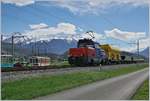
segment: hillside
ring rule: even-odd
[[[21,47],[18,44],[17,45],[15,45],[16,47],[15,49],[19,48],[19,49],[22,48],[22,49],[26,49],[27,51],[25,51],[30,53],[27,53],[27,54],[31,55],[31,54],[28,54],[31,53],[33,51],[35,53],[35,47],[36,47],[36,51],[37,53],[44,54],[47,52],[47,53],[59,54],[60,55],[62,54],[70,48],[76,47],[77,41],[76,40],[66,40],[66,39],[53,39],[49,41],[37,41],[37,42],[30,42],[31,43],[26,44],[23,42],[24,44],[21,45]],[[6,39],[4,42],[5,42],[3,45],[5,48],[6,49],[8,50],[11,51],[11,49],[9,49],[9,48],[11,48],[11,44],[9,44],[9,43],[11,43],[10,39]],[[5,43],[8,43],[9,45],[7,45]],[[8,46],[8,49],[7,49],[7,46]],[[16,52],[17,50],[15,50]],[[23,50],[22,50],[23,51]]]
[[[149,58],[149,48],[147,46],[147,48],[140,52],[140,55],[145,56],[143,57]]]
[[[76,47],[77,41],[75,40],[58,39],[57,39],[53,39],[49,41],[42,41],[32,42],[28,44],[15,44],[14,53],[17,56],[29,56],[37,54],[36,55],[44,56],[48,56],[52,58],[65,58],[61,55],[65,52],[70,48],[75,47]],[[11,40],[9,39],[7,39],[2,42],[2,54],[12,54],[12,49]]]
[[[76,45],[77,41],[73,40],[68,40],[70,41],[63,39],[53,39],[50,41],[43,41],[45,42],[41,41],[36,42],[36,43],[35,42],[33,43],[34,42],[27,44],[26,44],[22,47],[29,49],[31,52],[32,47],[35,47],[35,44],[36,44],[37,49],[38,47],[39,53],[43,53],[42,54],[46,51],[44,50],[47,50],[47,53],[52,53],[61,55],[62,54],[70,48],[75,47],[76,47]]]

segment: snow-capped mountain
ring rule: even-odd
[[[76,47],[77,42],[76,40],[72,40],[60,39],[53,39],[49,41],[42,41],[32,42],[28,44],[24,44],[23,47],[30,50],[31,51],[35,51],[36,48],[36,52],[38,52],[42,54],[46,51],[48,53],[62,54],[68,50],[70,48]]]
[[[141,51],[140,52],[139,54],[147,58],[149,58],[149,47],[147,47],[147,48]]]
[[[58,54],[62,54],[68,50],[70,48],[76,47],[77,45],[77,41],[75,40],[59,39],[53,39],[49,41],[45,40],[47,41],[44,40],[35,42],[28,42],[30,43],[24,42],[24,40],[21,41],[23,42],[17,41],[19,42],[15,42],[15,48],[19,50],[21,49],[25,49],[29,51],[31,55],[33,51],[34,54],[35,52],[40,54],[44,54],[45,52],[50,53]],[[9,43],[10,45],[10,49],[11,47],[11,40],[10,38],[3,41],[6,43]]]

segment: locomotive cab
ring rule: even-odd
[[[77,47],[80,48],[94,48],[94,42],[90,39],[82,39],[78,41]]]

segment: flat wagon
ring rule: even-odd
[[[120,51],[119,49],[113,47],[108,44],[103,44],[105,45],[100,45],[100,49],[101,48],[105,51],[107,58],[108,61],[112,63],[117,63],[121,60]]]

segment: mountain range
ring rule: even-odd
[[[140,55],[145,57],[148,58],[149,58],[149,47],[146,48],[138,53],[140,54]]]
[[[77,41],[75,40],[58,39],[57,39],[53,39],[49,41],[43,41],[31,42],[27,44],[28,43],[19,44],[21,43],[17,43],[13,46],[15,47],[14,50],[14,54],[21,56],[30,56],[32,55],[49,56],[53,58],[58,57],[65,57],[63,56],[66,51],[68,51],[69,48],[72,48],[77,46]],[[1,48],[2,50],[2,54],[12,54],[12,45],[8,39],[7,40],[2,42]]]
[[[36,43],[34,42],[27,44],[23,45],[23,47],[30,50],[31,51],[36,49],[39,53],[44,54],[45,52],[50,53],[52,53],[60,55],[64,53],[65,52],[70,48],[76,47],[77,41],[76,40],[72,40],[60,39],[53,39],[50,41],[37,41]]]

